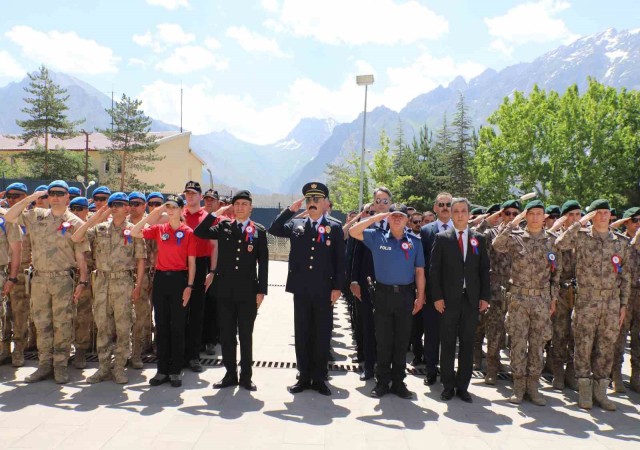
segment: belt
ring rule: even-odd
[[[612,296],[619,295],[620,291],[619,289],[595,289],[587,287],[580,286],[580,292],[585,292],[586,295],[598,297],[608,297]]]
[[[110,271],[96,270],[97,274],[106,277],[104,278],[115,279],[130,277],[133,277],[133,270],[128,270]]]
[[[168,271],[156,270],[155,275],[166,276],[170,276],[175,275],[184,274],[188,272],[188,270],[184,269],[186,270],[174,271]]]
[[[387,285],[376,281],[375,287],[377,291],[378,290],[382,292],[397,293],[413,292],[415,289],[415,284],[401,285]]]
[[[67,276],[71,276],[73,272],[72,268],[64,271],[45,271],[35,270],[34,272],[34,276],[41,277],[45,277],[49,278]]]
[[[518,295],[523,295],[528,296],[539,297],[543,295],[544,290],[540,289],[536,289],[524,288],[516,286],[509,286],[508,291],[510,293]]]

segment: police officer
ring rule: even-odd
[[[289,238],[291,246],[286,291],[294,294],[295,341],[297,367],[299,371],[299,378],[297,383],[289,387],[289,392],[293,394],[312,388],[323,395],[332,395],[324,380],[326,373],[332,322],[332,306],[340,296],[345,277],[344,262],[344,243],[341,223],[330,219],[323,215],[325,199],[328,195],[328,189],[324,184],[317,182],[306,183],[302,190],[304,198],[296,201],[279,215],[268,230],[274,236]],[[308,217],[291,220],[304,202],[306,203]]]
[[[232,204],[208,215],[194,230],[196,236],[203,239],[216,239],[219,245],[217,266],[214,276],[216,280],[215,284],[223,362],[227,371],[224,378],[213,386],[217,389],[237,385],[254,392],[256,387],[252,380],[252,334],[257,311],[267,293],[268,279],[268,250],[265,227],[251,220],[252,200],[250,191],[240,190],[232,197]],[[223,220],[214,225],[216,218],[230,208],[234,209],[235,221]],[[236,356],[236,333],[240,342],[241,366],[240,379],[238,383]],[[256,263],[259,267],[256,273]]]
[[[407,231],[408,214],[406,206],[399,204],[393,204],[387,213],[380,213],[365,220],[352,227],[349,232],[352,237],[363,242],[372,253],[376,278],[375,290],[374,311],[377,351],[376,385],[371,392],[371,396],[380,398],[390,391],[402,398],[410,398],[414,395],[408,390],[404,382],[406,361],[406,352],[411,336],[412,316],[422,309],[425,299],[424,255],[421,240]],[[366,228],[371,225],[386,218],[390,225],[388,232]]]

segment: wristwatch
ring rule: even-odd
[[[193,284],[189,284],[185,287],[193,289]]]
[[[8,279],[7,277],[7,281],[9,281],[15,284],[19,283],[18,282],[18,281],[17,277],[12,277],[14,278],[9,277]]]
[[[89,282],[87,281],[80,281],[77,283],[86,287],[88,287]]]

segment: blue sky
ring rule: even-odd
[[[146,114],[171,123],[179,123],[180,84],[184,90],[184,126],[198,134],[225,129],[241,139],[267,144],[283,137],[303,117],[331,117],[341,122],[353,120],[362,109],[363,91],[355,83],[355,74],[375,73],[376,83],[370,88],[369,107],[384,105],[399,111],[413,97],[451,81],[457,74],[469,79],[488,67],[498,70],[521,61],[529,61],[558,46],[611,27],[621,30],[640,27],[640,3],[636,0],[535,0],[527,1],[505,0],[243,0],[227,1],[201,0],[60,0],[56,1],[32,0],[25,2],[5,2],[0,20],[0,87],[17,80],[41,64],[75,76],[104,91],[141,98]]]

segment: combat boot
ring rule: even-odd
[[[10,363],[11,361],[10,342],[4,342],[0,345],[2,345],[2,350],[0,353],[0,365],[2,365]]]
[[[112,373],[114,382],[118,384],[124,384],[128,383],[128,378],[125,374],[125,372],[124,367],[119,366],[115,366],[117,367],[114,367]]]
[[[487,355],[487,369],[484,381],[488,385],[495,385],[497,381],[497,377],[498,369],[500,364],[499,359],[491,355]]]
[[[554,365],[553,375],[554,374],[552,385],[553,389],[561,391],[564,390],[565,384],[565,369],[563,363],[558,363]]]
[[[20,367],[24,366],[25,361],[24,358],[24,353],[19,349],[14,349],[11,356],[12,364],[13,367]]]
[[[614,368],[612,372],[612,376],[613,388],[616,393],[624,393],[626,392],[626,388],[623,382],[621,370],[621,368]]]
[[[94,384],[111,379],[111,370],[109,364],[100,364],[97,372],[90,376],[86,378],[87,383]]]
[[[546,401],[543,395],[538,391],[539,377],[531,377],[531,376],[527,378],[527,384],[526,391],[529,398],[532,403],[539,406],[546,406]]]
[[[609,379],[601,379],[599,380],[594,380],[593,393],[593,400],[603,409],[607,411],[616,411],[616,404],[610,400],[607,396],[607,391],[609,384]]]
[[[526,379],[523,377],[514,377],[514,382],[512,396],[509,398],[509,402],[515,404],[520,404],[524,396],[526,388]]]
[[[143,369],[144,366],[142,360],[140,356],[132,356],[130,360],[130,365],[133,369],[137,369],[138,370]]]
[[[592,380],[589,378],[578,378],[579,391],[579,395],[578,406],[583,409],[591,409],[593,404],[592,399],[593,395]]]
[[[640,392],[640,369],[638,369],[632,368],[630,383],[631,390],[635,391],[636,392]]]
[[[577,379],[573,362],[572,361],[567,364],[565,374],[565,386],[569,388],[574,391],[579,391],[578,379]]]
[[[73,361],[73,366],[77,369],[85,369],[87,365],[85,350],[81,349],[76,349],[75,354]]]
[[[65,384],[69,382],[69,380],[68,369],[66,365],[62,365],[60,366],[54,366],[54,379],[57,384]]]
[[[46,379],[51,377],[53,373],[53,369],[51,365],[47,364],[43,364],[38,366],[37,370],[33,373],[25,378],[25,382],[30,383],[38,382]]]

